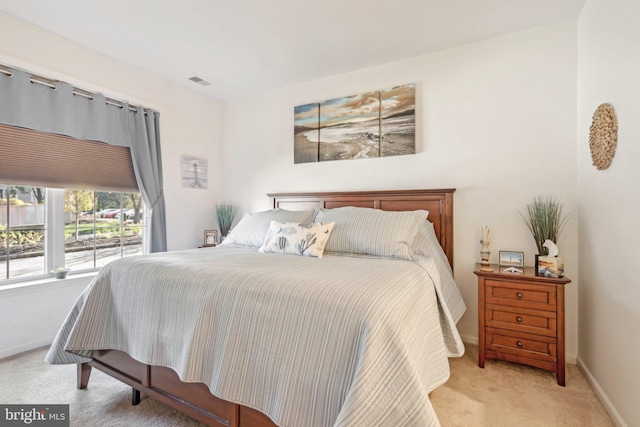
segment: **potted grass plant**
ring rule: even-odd
[[[220,231],[220,242],[222,242],[229,232],[231,228],[235,215],[235,211],[233,205],[226,203],[217,203],[214,209],[214,214],[218,227]]]
[[[554,244],[557,243],[559,237],[569,217],[563,213],[563,208],[562,203],[555,198],[551,197],[536,196],[532,203],[528,204],[526,212],[522,216],[534,239],[539,255],[547,255],[548,251],[544,244],[546,240],[551,240]]]
[[[534,198],[533,202],[527,205],[527,211],[522,216],[534,239],[538,252],[535,256],[535,274],[550,277],[563,277],[564,273],[564,264],[562,258],[558,256],[558,250],[556,243],[569,217],[564,214],[562,203],[552,197],[543,197],[539,196]],[[553,250],[551,254],[549,248]]]

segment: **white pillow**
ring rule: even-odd
[[[291,222],[283,223],[275,221],[271,221],[270,227],[263,244],[259,249],[260,252],[273,253],[281,253],[308,256],[317,257],[322,257],[324,249],[335,223],[311,223],[303,224]]]
[[[423,210],[409,211],[385,211],[378,209],[354,207],[342,207],[333,209],[320,209],[315,218],[315,222],[335,222],[334,229],[325,249],[328,252],[336,252],[362,254],[411,260],[413,257],[411,245],[420,227],[428,216],[428,211]]]
[[[274,209],[266,211],[245,214],[235,227],[232,229],[222,243],[224,245],[234,245],[260,247],[263,243],[271,222],[272,221],[284,222],[307,223],[313,222],[315,211],[290,211],[282,209]]]

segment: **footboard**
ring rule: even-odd
[[[132,400],[135,405],[139,400],[141,392],[178,410],[210,426],[221,427],[275,427],[275,425],[267,416],[256,410],[218,398],[211,394],[207,386],[201,383],[188,383],[182,382],[176,373],[170,368],[144,364],[137,361],[124,352],[113,350],[95,351],[93,361],[78,364],[78,388],[86,388],[89,380],[91,369],[93,367],[131,386],[134,390]]]

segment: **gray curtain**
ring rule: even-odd
[[[151,210],[151,223],[149,229],[151,233],[150,246],[150,252],[162,252],[167,250],[165,205],[163,189],[162,165],[161,156],[159,130],[159,113],[149,110],[144,115],[142,107],[137,107],[138,113],[129,114],[129,134],[132,139],[130,149],[137,183],[146,206]]]
[[[51,133],[66,135],[79,139],[96,141],[114,145],[129,147],[139,189],[145,203],[151,210],[151,252],[166,251],[166,226],[159,130],[159,113],[153,110],[137,106],[130,107],[128,103],[124,102],[117,106],[108,104],[105,96],[79,90],[66,83],[39,78],[21,70],[3,67],[8,73],[0,72],[0,123]],[[37,81],[48,83],[43,85]]]

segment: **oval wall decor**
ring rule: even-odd
[[[613,106],[608,103],[602,103],[594,112],[590,129],[589,144],[593,165],[599,170],[605,170],[610,166],[616,150],[618,125],[616,115]]]

